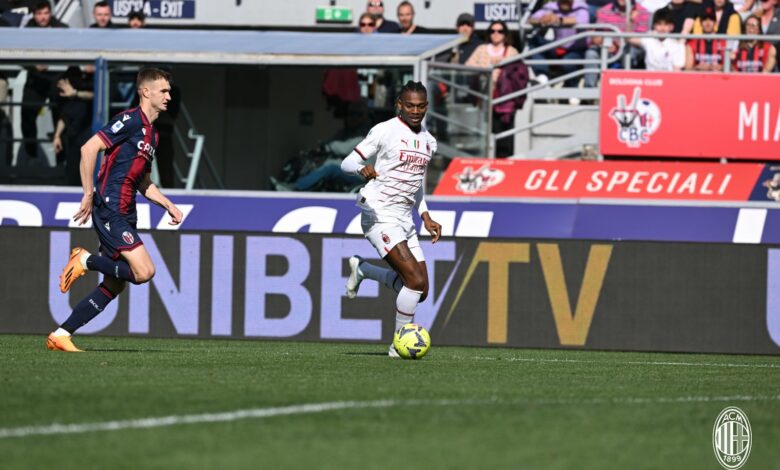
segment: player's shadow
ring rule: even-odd
[[[90,352],[111,352],[134,353],[165,353],[176,352],[170,350],[148,349],[129,349],[107,348],[90,348],[85,351]]]
[[[385,351],[386,352],[376,352],[372,351],[370,352],[357,351],[353,352],[346,352],[342,353],[345,355],[356,356],[386,356],[389,354]]]

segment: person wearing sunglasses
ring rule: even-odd
[[[376,30],[376,18],[371,13],[365,12],[360,17],[358,21],[358,32],[365,34],[373,34]]]
[[[519,54],[518,50],[512,46],[510,32],[506,23],[502,21],[493,21],[487,29],[488,43],[484,44],[478,46],[466,61],[465,65],[480,67],[491,67],[501,62],[507,58]],[[492,78],[494,86],[500,72],[500,69],[493,70]]]
[[[368,0],[367,5],[367,12],[373,15],[376,23],[375,28],[375,32],[386,33],[396,33],[400,32],[400,26],[396,22],[388,20],[384,18],[384,4],[382,0]]]
[[[517,55],[519,51],[511,45],[511,37],[507,24],[502,21],[492,21],[487,31],[490,42],[478,46],[465,65],[490,68],[510,57]],[[505,113],[507,119],[503,119],[495,105],[492,110],[493,117],[492,122],[492,130],[497,133],[511,128],[513,119],[509,118],[509,114],[514,116],[514,112],[510,113]],[[513,138],[505,138],[497,141],[496,155],[502,157],[511,156],[513,152]],[[503,73],[502,68],[494,68],[491,77],[494,97],[500,96],[499,87],[499,80]],[[513,69],[517,67],[523,68],[527,78],[527,68],[523,62],[516,62],[507,67]],[[511,76],[507,74],[504,78]]]

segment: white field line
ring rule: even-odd
[[[503,361],[551,363],[581,363],[611,365],[649,365],[672,366],[714,367],[751,368],[780,368],[780,364],[761,363],[751,364],[725,363],[687,362],[659,361],[611,361],[564,359],[521,358],[505,358],[482,356],[474,356],[472,360],[499,360]],[[457,356],[458,359],[466,359],[466,356]]]
[[[392,400],[331,402],[239,410],[226,412],[168,416],[77,424],[62,424],[56,423],[48,425],[7,428],[0,428],[0,439],[7,438],[122,430],[164,427],[185,424],[228,422],[244,419],[257,419],[288,415],[302,415],[339,410],[358,409],[385,408],[397,406],[479,406],[502,405],[529,406],[562,405],[645,404],[695,403],[704,402],[776,401],[780,400],[780,395],[737,395],[735,396],[692,396],[670,397],[615,397],[611,398],[569,399],[524,399],[502,400],[496,397],[480,400]]]

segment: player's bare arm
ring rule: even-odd
[[[93,135],[81,148],[80,173],[84,195],[83,194],[79,209],[72,219],[81,226],[90,220],[92,209],[92,200],[94,188],[93,181],[93,177],[98,154],[106,149],[105,143],[96,135]]]
[[[147,199],[153,203],[163,208],[167,211],[171,218],[169,225],[178,225],[183,220],[183,215],[179,208],[174,203],[164,196],[158,187],[152,182],[149,174],[147,173],[144,179],[139,186],[139,191]]]

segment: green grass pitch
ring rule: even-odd
[[[387,358],[387,345],[363,344],[79,337],[76,344],[91,351],[82,355],[46,351],[44,336],[0,335],[0,469],[180,468],[229,469],[239,468],[312,469],[434,468],[439,469],[533,468],[546,469],[719,469],[712,448],[712,426],[720,410],[732,404],[746,411],[753,430],[753,447],[745,469],[780,468],[780,357],[436,347],[420,362]]]

